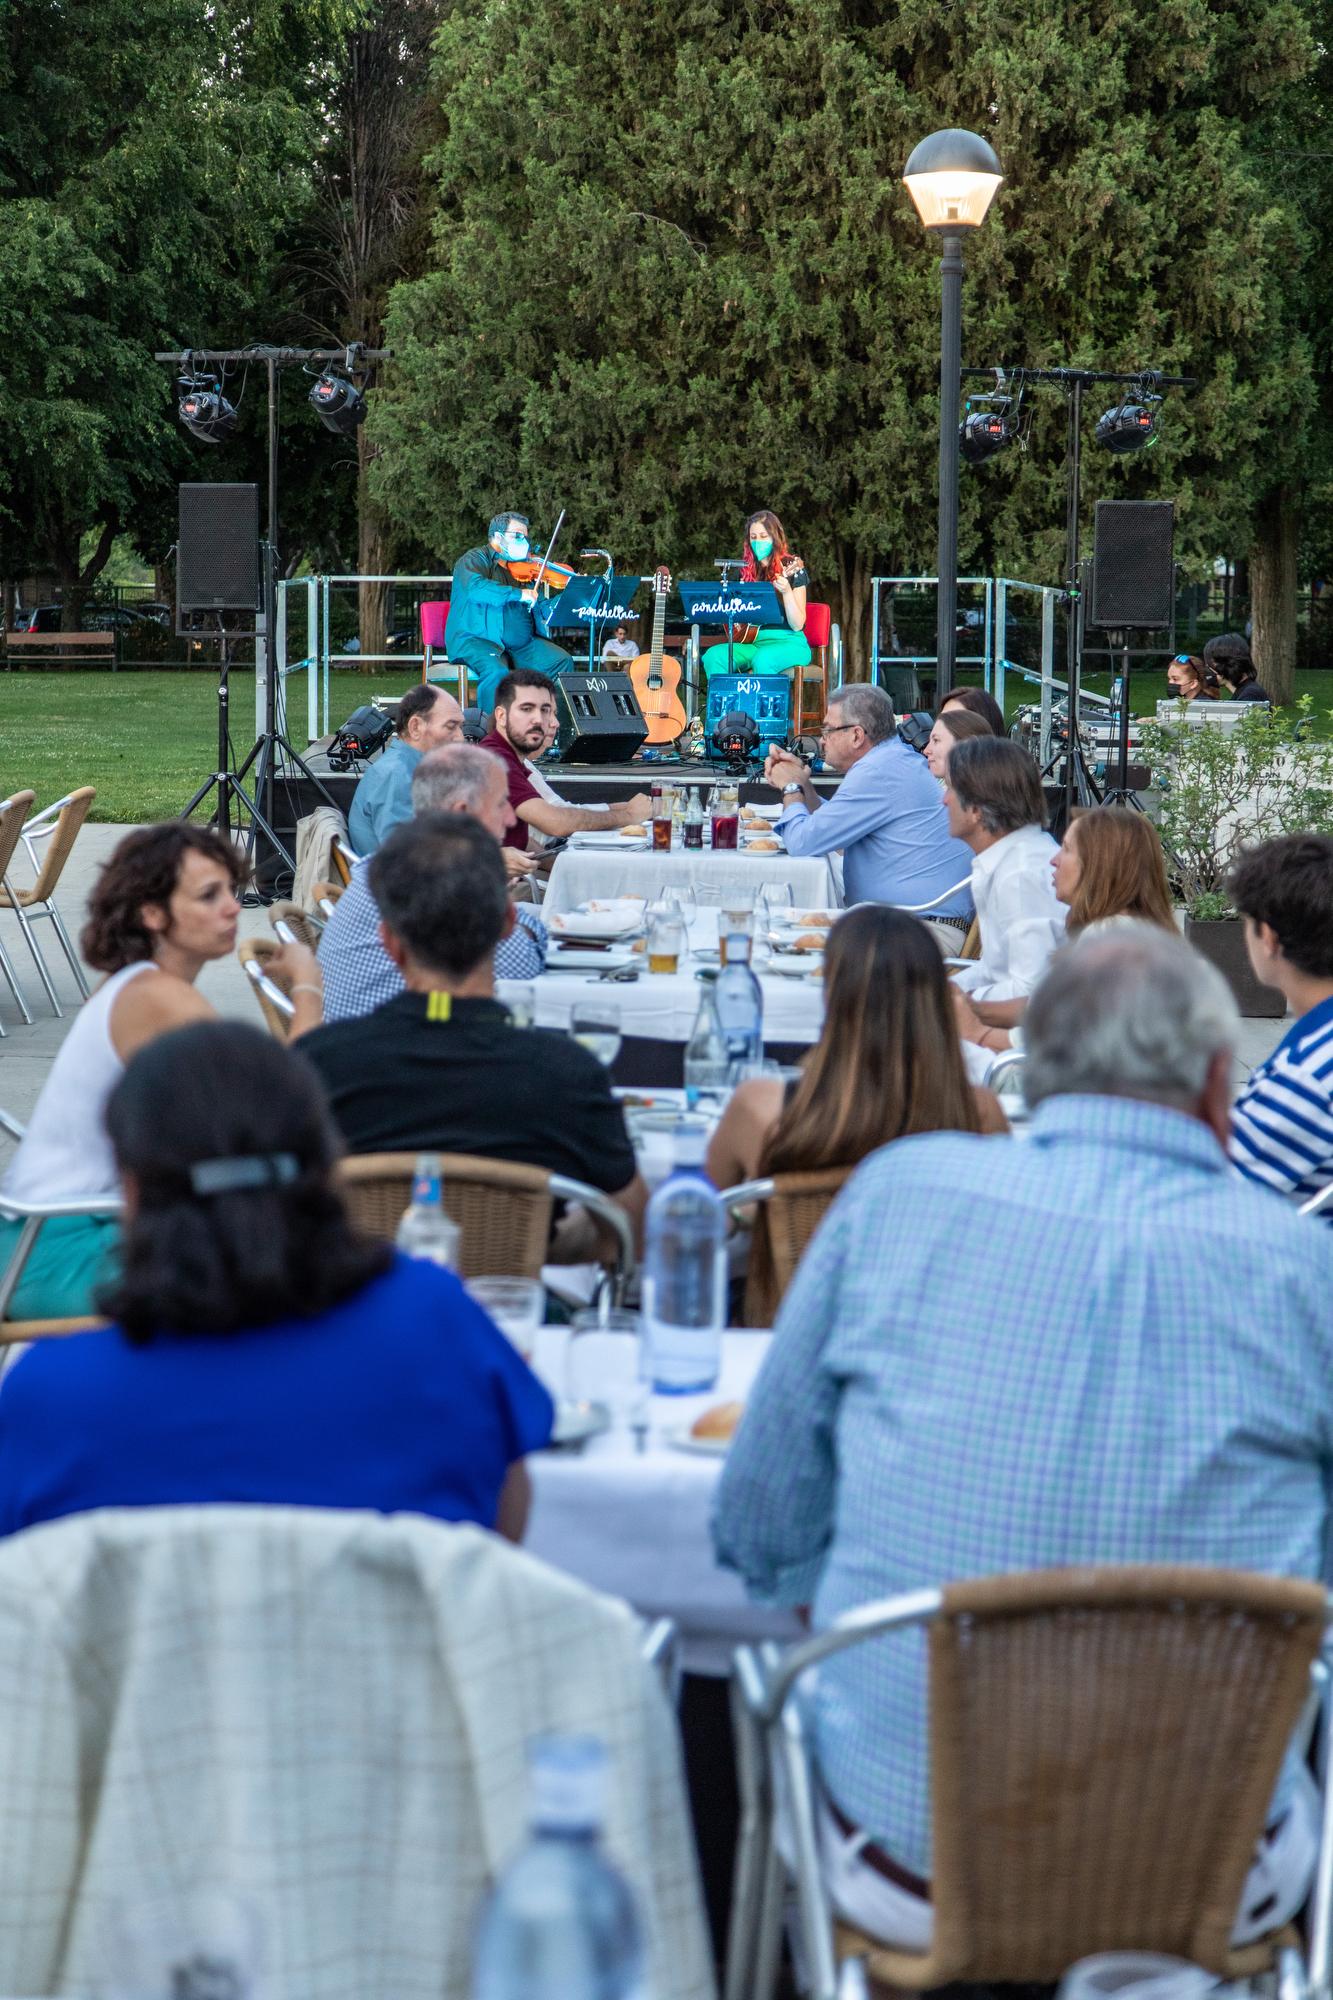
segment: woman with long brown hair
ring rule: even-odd
[[[724,641],[707,649],[702,656],[705,673],[771,674],[807,665],[813,656],[805,634],[808,573],[801,557],[791,551],[781,520],[769,509],[759,509],[746,522],[739,582],[743,583],[768,582],[775,587],[786,618],[782,627],[757,628],[754,638],[734,644],[730,654]]]
[[[787,1088],[777,1079],[760,1078],[739,1085],[708,1148],[707,1171],[721,1188],[763,1174],[850,1167],[895,1138],[933,1130],[1000,1131],[1007,1125],[994,1095],[969,1084],[950,1004],[948,983],[938,946],[921,921],[888,905],[862,905],[848,912],[832,927],[824,956],[825,1017],[822,1032],[797,1081]]]
[[[1166,672],[1170,693],[1187,702],[1197,699],[1216,701],[1221,693],[1218,675],[1205,662],[1203,657],[1177,654],[1172,660]]]
[[[1066,936],[1070,940],[1092,926],[1127,917],[1147,922],[1174,933],[1177,929],[1160,840],[1154,825],[1142,813],[1125,807],[1100,806],[1071,818],[1061,846],[1051,861],[1056,898],[1068,908]],[[963,993],[955,989],[954,998],[959,1033],[997,1055],[1018,1044],[1012,1030],[988,1026],[978,1017]]]

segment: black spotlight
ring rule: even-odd
[[[721,717],[713,732],[712,746],[716,754],[724,760],[729,773],[736,775],[743,774],[751,757],[757,752],[759,744],[759,727],[754,717],[742,711],[732,711]]]
[[[1013,432],[1007,417],[994,409],[981,409],[969,413],[959,428],[959,445],[962,458],[969,464],[981,463],[993,456],[1012,441]]]
[[[224,396],[218,383],[182,379],[180,386],[184,392],[178,404],[178,415],[181,421],[194,436],[204,442],[219,443],[233,432],[237,419],[235,408]]]
[[[1098,421],[1095,431],[1096,442],[1116,454],[1126,454],[1146,448],[1156,442],[1155,411],[1139,403],[1124,403],[1106,411]]]
[[[338,434],[350,434],[364,421],[366,414],[365,398],[360,388],[341,374],[326,369],[318,378],[309,394],[308,401],[317,411],[326,427]]]

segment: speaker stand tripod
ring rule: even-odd
[[[1129,735],[1130,631],[1126,629],[1116,634],[1121,652],[1119,675],[1113,682],[1112,692],[1117,731],[1115,782],[1107,784],[1102,797],[1102,804],[1120,806],[1139,811],[1144,810],[1140,795],[1129,784]]]
[[[181,811],[180,819],[189,819],[216,789],[216,798],[212,819],[219,836],[230,843],[244,823],[242,815],[249,819],[251,846],[256,826],[280,849],[281,845],[254,798],[246,791],[241,781],[254,754],[237,773],[230,769],[231,753],[229,707],[230,644],[226,633],[220,633],[221,659],[218,689],[218,738],[215,770],[202,783]]]

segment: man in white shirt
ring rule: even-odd
[[[1009,739],[977,737],[955,743],[949,756],[946,801],[950,833],[966,844],[974,856],[971,887],[981,936],[981,956],[955,973],[957,985],[967,992],[977,1013],[991,1026],[1012,1027],[1064,936],[1066,911],[1055,895],[1051,864],[1057,846],[1045,829],[1045,801],[1036,764],[1027,752]]]
[[[607,638],[602,648],[601,657],[602,661],[627,662],[638,657],[639,648],[636,642],[630,638],[627,623],[621,622],[615,627],[613,636]]]

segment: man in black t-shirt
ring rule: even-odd
[[[494,997],[494,951],[514,922],[503,863],[495,839],[469,815],[425,813],[394,829],[369,862],[369,887],[381,914],[383,944],[406,981],[407,990],[369,1014],[314,1028],[298,1044],[325,1084],[335,1119],[352,1152],[438,1150],[527,1163],[585,1181],[616,1198],[638,1234],[647,1194],[603,1064],[568,1036],[553,1030],[514,1028],[508,1010]],[[562,1239],[562,1255],[579,1255],[583,1246]]]

